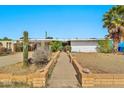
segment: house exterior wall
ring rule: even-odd
[[[96,50],[98,42],[97,44],[97,40],[92,41],[88,40],[84,40],[82,41],[71,41],[71,44],[72,52],[98,52]]]

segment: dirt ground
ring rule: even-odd
[[[18,54],[11,55],[0,57],[0,64],[1,62],[0,69],[0,73],[10,73],[18,75],[29,74],[34,72],[39,69],[43,68],[47,65],[45,64],[40,67],[38,69],[37,66],[33,65],[28,66],[30,67],[25,68],[24,69],[22,60],[23,58],[22,53],[16,53]],[[30,52],[29,54],[29,58],[33,56],[31,55],[34,53]],[[52,52],[51,57],[55,55],[55,53],[53,53]]]
[[[11,55],[4,56],[0,56],[0,67],[9,65],[19,63],[17,62],[22,62],[23,60],[23,53],[21,52],[17,52],[19,53],[15,53]],[[29,52],[29,58],[32,57],[32,53],[34,52]]]
[[[28,67],[24,68],[22,62],[18,62],[18,63],[5,66],[1,67],[0,68],[0,73],[10,73],[16,75],[23,75],[32,73],[36,71],[37,70],[36,66],[31,65]]]
[[[120,73],[124,73],[124,55],[112,54],[96,53],[73,53],[73,56],[77,58],[76,59],[82,67],[87,68],[93,73],[114,73],[118,74]]]

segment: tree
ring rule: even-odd
[[[13,40],[7,37],[5,37],[2,39],[0,40],[9,41]]]
[[[112,51],[111,40],[106,39],[104,40],[98,40],[98,44],[97,51],[103,53],[111,53]]]
[[[61,50],[60,51],[63,49],[62,42],[58,41],[52,41],[51,44],[51,50],[54,52]]]
[[[29,44],[28,37],[28,32],[26,31],[24,31],[23,36],[24,36],[23,41],[23,65],[24,67],[28,66],[28,42]]]
[[[113,47],[115,51],[117,51],[118,45],[118,44],[120,41],[124,41],[124,6],[116,6],[112,7],[109,11],[104,14],[103,19],[104,25],[102,26],[108,29],[108,34],[109,32],[108,38],[114,39],[113,40]]]

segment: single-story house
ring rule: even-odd
[[[29,41],[31,46],[32,45],[34,41],[35,44],[37,42],[38,44],[38,42],[42,44],[40,45],[47,47],[45,48],[50,49],[50,45],[49,45],[51,41],[60,41],[64,43],[65,44],[66,42],[66,45],[70,45],[71,47],[71,51],[74,52],[97,52],[97,49],[96,49],[98,45],[98,40],[106,40],[104,39],[96,39],[92,38],[94,39],[30,39]],[[14,50],[14,43],[15,45],[17,40],[14,41],[0,41],[1,44],[0,45],[1,45],[6,48],[11,49],[12,49],[13,52]],[[22,40],[18,40],[20,42],[22,42]]]
[[[102,38],[98,39],[92,38],[94,39],[39,39],[40,42],[47,42],[56,41],[60,41],[67,45],[70,45],[71,47],[71,52],[97,52],[97,49],[96,49],[98,45],[98,40],[106,40],[104,39],[100,39]]]
[[[98,40],[105,40],[103,39],[73,39],[75,40],[70,40],[71,51],[74,52],[97,52],[96,47],[97,49],[98,44]]]

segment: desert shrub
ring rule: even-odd
[[[12,52],[12,50],[10,49],[4,48],[6,47],[1,47],[0,50],[0,55],[5,55],[13,53]]]
[[[113,48],[112,47],[110,41],[111,40],[106,40],[108,39],[104,40],[99,40],[98,43],[97,51],[103,53],[111,53]]]
[[[17,42],[15,45],[15,51],[18,52],[22,52],[23,50],[23,43]]]
[[[64,47],[64,51],[70,51],[71,53],[71,46],[67,45]]]
[[[51,44],[51,49],[54,53],[55,52],[59,50],[61,51],[63,49],[62,42],[58,41],[52,41]]]
[[[22,52],[23,50],[23,43],[17,43],[13,46],[16,46],[14,47],[16,52]],[[33,50],[33,47],[30,45],[28,45],[28,50],[31,51]]]
[[[2,47],[0,49],[0,55],[4,54],[5,53],[5,49],[6,48]]]
[[[41,47],[37,47],[35,51],[34,52],[32,59],[32,63],[37,65],[38,66],[48,63],[49,55],[49,51],[48,51]]]

